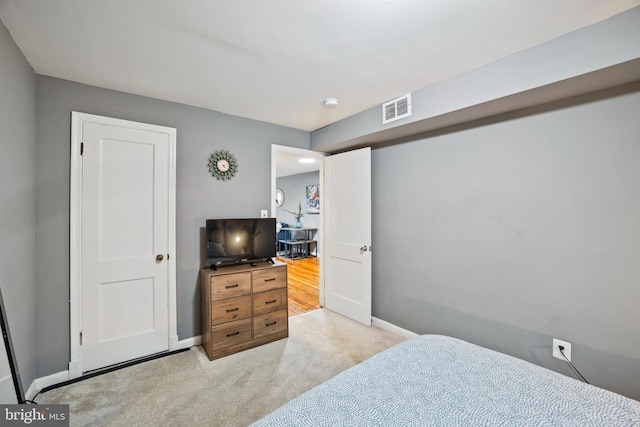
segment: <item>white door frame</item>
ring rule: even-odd
[[[324,158],[326,154],[309,150],[287,146],[272,144],[271,157],[271,217],[276,218],[275,194],[276,190],[277,160],[277,154],[280,153],[299,156],[300,157],[307,157],[315,158],[319,163],[319,193],[321,204],[324,196]],[[320,226],[316,236],[317,244],[317,250],[319,254],[323,253],[325,227],[323,211],[321,207],[319,215],[319,222]],[[319,305],[324,307],[324,264],[321,260],[320,265],[319,290]]]
[[[176,239],[175,235],[176,211],[176,129],[172,128],[94,115],[72,111],[71,146],[70,216],[70,351],[69,374],[70,379],[82,376],[82,354],[80,344],[80,333],[82,329],[82,314],[81,281],[82,261],[81,257],[82,207],[82,158],[81,154],[82,132],[84,123],[89,122],[122,127],[133,127],[167,134],[169,138],[169,192],[168,196],[169,208],[168,220],[169,224],[168,237],[168,300],[169,350],[178,349],[176,286]]]

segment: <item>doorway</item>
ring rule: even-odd
[[[288,311],[289,317],[295,316],[301,314],[321,308],[319,301],[319,288],[320,278],[319,274],[320,268],[320,258],[316,257],[309,257],[297,259],[291,259],[279,256],[277,260],[287,264],[288,290]]]
[[[271,216],[275,217],[279,227],[278,260],[288,265],[289,311],[290,316],[301,314],[324,306],[324,299],[322,264],[322,252],[324,232],[322,206],[322,196],[323,168],[324,154],[286,146],[272,145],[272,201]],[[296,227],[296,213],[301,213],[300,227]],[[283,240],[290,242],[284,244]]]

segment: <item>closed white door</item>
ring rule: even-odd
[[[85,372],[169,349],[168,274],[169,159],[170,145],[168,134],[137,127],[132,121],[119,126],[85,122],[82,129],[83,152],[82,156],[81,281],[81,337],[82,371]]]
[[[323,263],[325,263],[325,307],[368,326],[371,322],[371,152],[369,147],[327,157],[324,162],[325,178],[324,206],[325,210],[325,246]]]

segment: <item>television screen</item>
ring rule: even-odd
[[[207,251],[207,263],[212,266],[216,266],[228,264],[237,264],[255,261],[263,261],[276,256],[276,218],[247,218],[243,219],[206,219]]]

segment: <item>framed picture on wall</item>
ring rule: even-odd
[[[312,185],[306,186],[306,210],[307,214],[319,214],[320,207],[319,188],[319,184]]]

